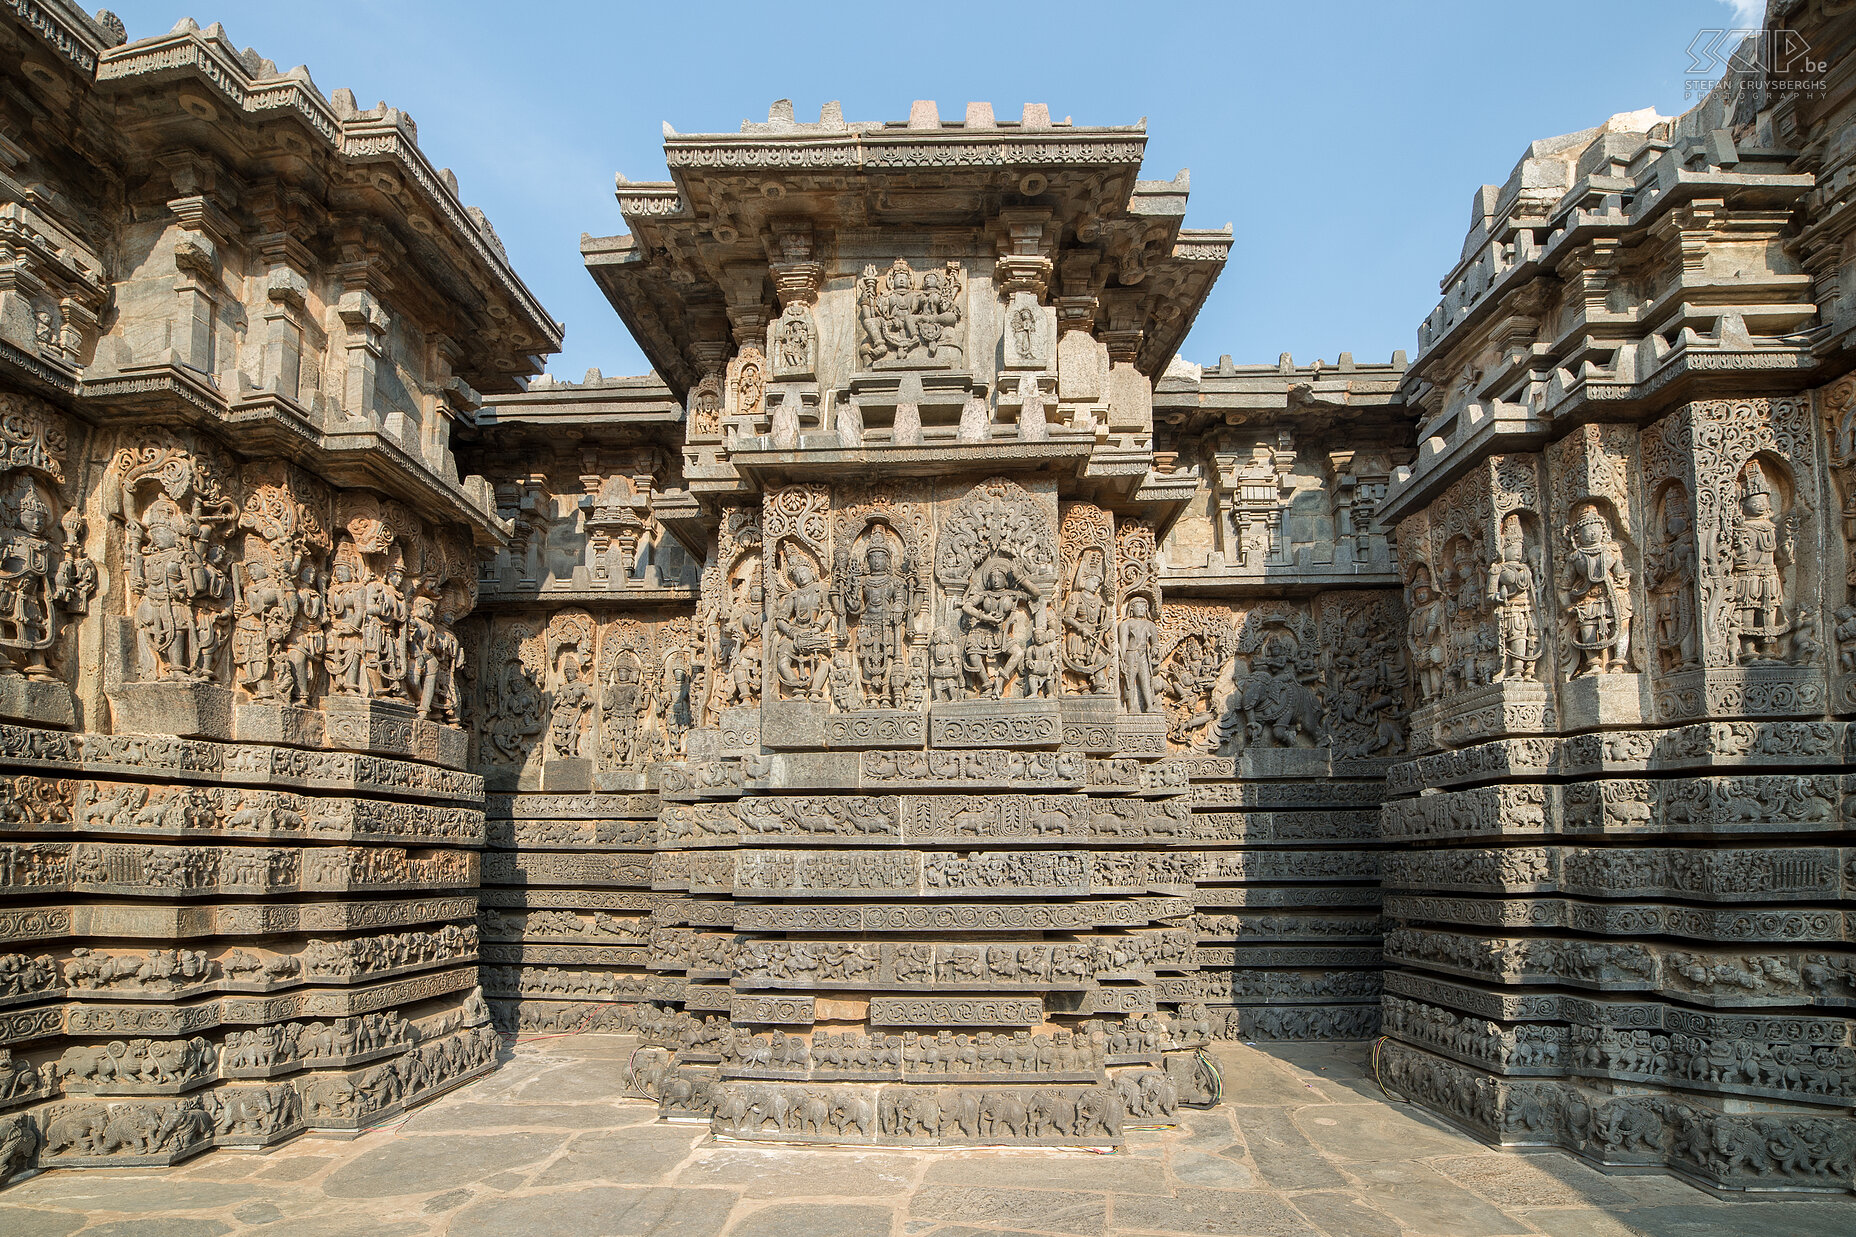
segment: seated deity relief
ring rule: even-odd
[[[879,273],[874,263],[865,267],[857,285],[858,365],[869,368],[886,362],[945,366],[965,363],[965,344],[957,335],[963,321],[964,274],[958,261],[948,261],[942,268],[917,274],[905,259],[897,258],[886,272]]]

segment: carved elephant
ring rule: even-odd
[[[1034,1137],[1048,1135],[1064,1136],[1070,1134],[1075,1118],[1075,1106],[1059,1095],[1049,1092],[1040,1091],[1033,1094],[1026,1106],[1027,1135]]]
[[[824,1133],[831,1106],[821,1093],[809,1092],[803,1095],[794,1113],[798,1128],[799,1132]]]
[[[1024,1102],[1011,1092],[999,1092],[988,1096],[982,1105],[981,1118],[983,1132],[990,1137],[1024,1137],[1027,1112]]]
[[[833,1131],[841,1135],[848,1134],[853,1127],[864,1137],[872,1137],[877,1132],[876,1110],[867,1095],[853,1094],[844,1098],[831,1112],[831,1123]]]
[[[159,1123],[154,1136],[155,1149],[179,1149],[209,1136],[212,1129],[212,1122],[208,1114],[195,1102],[185,1102],[171,1105],[159,1111]]]
[[[1076,1131],[1078,1136],[1105,1135],[1113,1138],[1121,1133],[1124,1109],[1119,1093],[1105,1088],[1093,1087],[1082,1093],[1077,1102],[1078,1114]]]
[[[352,1111],[355,1097],[354,1089],[345,1078],[337,1076],[324,1076],[310,1079],[302,1088],[303,1098],[312,1115],[328,1117],[349,1115]]]
[[[129,1154],[153,1154],[159,1149],[162,1139],[163,1120],[160,1112],[147,1105],[111,1105],[101,1131],[96,1138],[95,1149],[98,1154],[111,1155],[120,1151]]]
[[[1153,1070],[1140,1076],[1140,1086],[1147,1115],[1169,1117],[1175,1114],[1179,1101],[1179,1090],[1163,1071]]]
[[[1120,1099],[1123,1110],[1129,1117],[1141,1117],[1149,1115],[1139,1081],[1132,1075],[1124,1074],[1113,1079],[1113,1086]]]
[[[754,1109],[753,1098],[741,1088],[735,1087],[727,1090],[723,1099],[718,1106],[718,1117],[726,1127],[738,1130],[745,1130],[749,1115]]]
[[[236,1089],[224,1089],[214,1094],[213,1127],[216,1134],[265,1134],[274,1129],[279,1108],[279,1097],[268,1088],[254,1090]]]
[[[44,1154],[54,1156],[67,1153],[80,1154],[93,1154],[99,1144],[107,1114],[101,1109],[84,1107],[65,1110],[52,1117],[45,1129]]]
[[[6,1182],[10,1177],[30,1164],[38,1145],[37,1133],[30,1119],[22,1113],[0,1120],[0,1183]]]
[[[939,1135],[941,1116],[939,1102],[933,1094],[923,1093],[905,1099],[899,1106],[898,1114],[899,1134],[932,1138]]]
[[[969,1089],[962,1089],[955,1092],[951,1100],[951,1108],[947,1115],[953,1132],[969,1138],[978,1138],[981,1133],[981,1101],[978,1093]]]

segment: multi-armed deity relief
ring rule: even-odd
[[[857,319],[859,332],[858,359],[863,366],[894,364],[959,365],[965,363],[965,346],[958,329],[962,322],[963,271],[956,260],[917,274],[905,259],[896,258],[887,271],[879,272],[875,265],[866,266],[858,282]]]
[[[236,466],[223,450],[169,431],[142,434],[117,449],[103,480],[103,511],[121,536],[126,634],[134,657],[122,676],[122,706],[132,708],[138,683],[174,682],[237,690],[241,701],[317,709],[347,702],[396,702],[418,718],[455,723],[461,717],[461,647],[451,625],[475,604],[475,556],[462,533],[438,533],[406,507],[366,492],[335,491],[286,462]]]
[[[81,508],[69,501],[65,467],[71,450],[65,416],[26,395],[0,395],[0,540],[0,675],[18,675],[30,681],[50,681],[65,652],[65,639],[71,620],[87,614],[98,586],[98,572],[85,547],[87,527]]]

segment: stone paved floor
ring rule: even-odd
[[[0,1236],[15,1237],[208,1237],[224,1233],[328,1237],[479,1237],[1007,1237],[1011,1234],[1214,1234],[1262,1237],[1476,1237],[1544,1233],[1559,1237],[1853,1237],[1856,1200],[1724,1201],[1662,1177],[1608,1177],[1560,1155],[1499,1153],[1380,1097],[1360,1048],[1221,1048],[1229,1099],[1219,1110],[1190,1113],[1180,1130],[1131,1134],[1128,1152],[913,1152],[776,1149],[712,1142],[701,1127],[656,1125],[649,1105],[618,1099],[629,1038],[583,1035],[523,1042],[500,1071],[354,1142],[301,1139],[267,1155],[218,1152],[172,1172],[57,1172],[26,1181],[0,1195]]]

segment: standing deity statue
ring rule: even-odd
[[[319,688],[318,668],[324,661],[327,643],[325,629],[327,609],[323,596],[317,585],[317,570],[314,562],[304,561],[296,584],[297,636],[286,652],[286,658],[296,685],[296,695],[299,702],[308,703]]]
[[[1118,632],[1122,674],[1124,709],[1136,713],[1150,713],[1158,710],[1159,704],[1153,685],[1154,671],[1159,658],[1159,630],[1149,615],[1149,603],[1145,596],[1138,594],[1128,600],[1128,613],[1120,622]]]
[[[956,700],[960,694],[963,677],[960,643],[946,626],[937,626],[930,639],[928,669],[931,686],[931,699],[936,702]]]
[[[810,561],[793,555],[784,568],[789,587],[774,608],[775,668],[784,696],[792,695],[812,701],[825,701],[831,644],[831,616],[825,589]]]
[[[1537,585],[1534,571],[1527,558],[1522,530],[1512,519],[1502,538],[1502,557],[1489,570],[1487,599],[1496,616],[1501,644],[1502,665],[1494,677],[1495,681],[1524,681],[1533,679],[1541,648]]]
[[[0,506],[0,607],[0,668],[16,670],[34,679],[51,677],[44,658],[56,635],[56,608],[66,595],[63,588],[54,589],[51,544],[46,535],[51,525],[51,511],[32,479],[21,473],[13,500]],[[60,574],[72,562],[68,555],[59,565]],[[91,569],[94,590],[94,566],[86,559],[79,560]],[[87,594],[81,599],[87,607]]]
[[[1084,551],[1078,562],[1069,594],[1062,615],[1064,634],[1063,661],[1068,670],[1084,679],[1090,695],[1108,692],[1109,666],[1111,662],[1111,616],[1102,592],[1104,580],[1100,551],[1092,548]]]
[[[974,693],[995,699],[1003,698],[1020,668],[1030,639],[1028,604],[1037,600],[1036,591],[1020,581],[1008,566],[995,558],[977,570],[981,587],[971,590],[959,608],[965,619],[963,658],[968,674],[979,681]]]
[[[1428,570],[1420,564],[1414,571],[1409,585],[1407,631],[1409,653],[1418,678],[1420,703],[1431,703],[1441,698],[1444,690],[1448,631],[1444,600],[1434,590]]]
[[[804,311],[797,306],[789,306],[783,314],[778,327],[779,364],[783,370],[799,370],[805,368],[809,362],[812,335],[810,323]]]
[[[60,521],[64,532],[63,555],[58,565],[55,577],[54,599],[67,614],[85,614],[98,586],[98,574],[96,566],[83,549],[83,536],[86,525],[82,514],[75,508],[69,508]]]
[[[1024,665],[1027,682],[1027,695],[1032,698],[1049,698],[1056,695],[1060,666],[1061,638],[1049,603],[1039,603],[1033,623],[1030,643],[1026,651]]]
[[[1450,626],[1447,676],[1463,688],[1483,687],[1491,680],[1496,668],[1497,638],[1494,628],[1484,620],[1486,576],[1476,561],[1478,557],[1467,538],[1458,538],[1452,546],[1444,609]]]
[[[256,700],[295,703],[297,682],[289,664],[289,647],[297,616],[298,599],[295,589],[276,575],[262,558],[255,558],[245,565],[242,585],[234,573],[235,623],[233,638],[233,659],[239,684]]]
[[[463,663],[462,644],[438,618],[436,599],[420,595],[414,600],[408,625],[409,683],[420,718],[429,718],[435,710],[443,719],[456,722],[460,704],[457,679]],[[591,706],[591,690],[587,688],[588,710]]]
[[[579,654],[571,648],[562,652],[559,665],[560,683],[553,692],[550,722],[550,743],[556,755],[566,758],[580,757],[585,723],[594,707],[591,686],[585,680],[583,663]]]
[[[692,395],[689,418],[690,432],[695,435],[712,436],[721,433],[721,406],[720,395],[713,380],[709,380],[699,385]]]
[[[690,702],[692,678],[688,665],[681,658],[673,657],[664,664],[659,684],[653,691],[651,699],[651,714],[656,724],[656,741],[662,754],[672,759],[684,751],[684,739],[693,723]]]
[[[131,592],[140,597],[133,616],[143,647],[160,678],[205,679],[213,675],[215,656],[221,641],[219,602],[226,595],[228,578],[218,565],[209,522],[186,514],[172,500],[162,495],[150,507],[144,524],[128,523],[128,562]]]
[[[338,559],[334,566],[328,597],[329,636],[325,663],[332,692],[337,695],[360,695],[364,693],[362,648],[366,611],[366,586],[357,580],[351,562]]]
[[[1564,577],[1565,606],[1571,629],[1571,642],[1580,657],[1571,677],[1627,671],[1631,619],[1630,578],[1607,516],[1595,503],[1579,504],[1572,525],[1565,531],[1569,544]]]
[[[845,651],[839,651],[833,655],[828,677],[828,692],[833,705],[840,711],[850,711],[855,709],[859,704],[858,685],[858,670],[853,667],[851,655]]]
[[[881,545],[874,545],[867,551],[861,568],[852,575],[848,593],[841,599],[845,613],[858,621],[855,644],[858,673],[865,699],[880,707],[901,708],[903,692],[906,686],[907,626],[912,605],[912,583],[906,562],[900,570],[892,566],[890,551]]]
[[[1699,656],[1694,592],[1697,576],[1696,550],[1691,537],[1692,526],[1683,507],[1686,494],[1670,494],[1664,498],[1660,531],[1654,547],[1647,555],[1646,567],[1659,661],[1665,672],[1699,666]]]
[[[762,654],[761,635],[764,618],[764,593],[758,578],[754,578],[743,595],[734,591],[718,617],[719,643],[713,701],[713,708],[723,709],[736,705],[753,705],[759,701]]]
[[[362,631],[362,656],[370,694],[377,697],[391,697],[404,695],[407,676],[407,652],[406,629],[409,612],[403,588],[404,572],[397,564],[388,568],[384,577],[370,581],[365,588],[365,604]]]
[[[1777,639],[1790,629],[1785,617],[1784,583],[1780,566],[1790,561],[1790,538],[1774,512],[1772,491],[1757,460],[1748,464],[1743,475],[1739,508],[1732,533],[1731,594],[1738,660],[1743,663],[1775,660]]]
[[[1029,305],[1021,305],[1013,312],[1011,328],[1017,359],[1034,361],[1037,357],[1037,338],[1040,324],[1038,312]]]
[[[605,690],[606,708],[605,741],[614,764],[628,768],[636,763],[638,751],[637,739],[644,692],[641,664],[633,654],[624,651],[615,661],[611,678]]]

